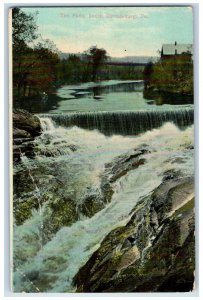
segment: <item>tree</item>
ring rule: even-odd
[[[56,46],[54,42],[49,39],[44,39],[40,36],[38,36],[39,38],[38,37],[38,42],[34,47],[34,49],[45,49],[50,50],[48,51],[54,53],[58,55],[60,52]]]
[[[35,15],[31,14],[27,14],[23,12],[20,8],[16,7],[12,9],[12,36],[13,54],[15,59],[15,55],[25,51],[25,50],[28,46],[28,42],[29,43],[33,41],[38,37],[37,32],[37,28],[38,28],[36,24]]]
[[[87,58],[87,60],[89,64],[90,65],[92,70],[91,69],[92,80],[94,81],[98,78],[98,74],[101,67],[108,58],[106,50],[101,48],[100,49],[96,46],[92,46],[86,51],[84,53]]]
[[[37,27],[35,18],[33,14],[27,14],[18,8],[14,8],[13,11],[12,27],[13,39],[13,90],[14,100],[20,100],[27,96],[39,95],[43,92],[46,92],[53,88],[56,80],[56,76],[57,72],[56,67],[59,61],[58,50],[53,42],[47,39],[42,39],[37,33]],[[38,37],[38,42],[35,46],[31,45]]]
[[[36,39],[38,35],[37,34],[37,27],[34,15],[32,14],[27,14],[17,7],[12,9],[12,39],[13,61],[13,92],[14,96],[19,98],[26,85],[26,80],[29,73],[31,66],[32,68],[33,60],[29,58],[33,56],[33,50],[27,45]]]
[[[40,94],[45,91],[47,92],[53,88],[56,80],[57,69],[57,65],[59,61],[58,54],[51,51],[48,44],[46,49],[44,44],[42,48],[42,44],[38,44],[34,49],[30,49],[23,54],[20,55],[20,64],[14,65],[14,83],[17,89],[17,97],[31,96]]]
[[[57,79],[57,65],[59,62],[58,50],[54,44],[50,41],[49,40],[45,40],[43,44],[41,43],[37,44],[35,48],[33,49],[33,53],[34,57],[32,67],[30,71],[30,73],[28,77],[28,85],[30,86],[32,85],[37,93],[40,93],[45,91],[47,92],[53,88]]]
[[[144,69],[143,74],[145,85],[146,89],[150,83],[152,75],[154,71],[153,66],[155,65],[151,62],[152,61],[148,62]]]

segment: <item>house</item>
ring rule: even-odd
[[[193,54],[193,45],[191,44],[179,44],[176,42],[173,44],[164,44],[162,45],[161,56],[162,59],[173,58],[174,56],[178,56],[186,54],[186,53],[192,56]]]

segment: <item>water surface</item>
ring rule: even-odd
[[[121,81],[112,80],[95,83],[91,82],[76,85],[67,85],[63,86],[57,90],[57,96],[60,100],[57,105],[48,111],[50,113],[61,113],[78,112],[101,111],[105,111],[150,110],[172,109],[172,105],[176,105],[176,108],[183,106],[192,106],[191,102],[183,96],[178,95],[174,96],[166,95],[161,94],[158,99],[145,99],[143,91],[144,87],[144,83],[142,80],[132,81]]]

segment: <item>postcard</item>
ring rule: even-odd
[[[136,293],[193,292],[195,284],[194,143],[194,87],[193,76],[194,54],[193,31],[193,6],[104,6],[16,6],[10,9],[9,17],[12,83],[10,104],[12,108],[12,154],[11,243],[11,288],[14,293]]]

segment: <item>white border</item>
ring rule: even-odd
[[[0,245],[3,245],[3,241],[5,241],[4,253],[0,250],[0,265],[2,270],[5,261],[5,273],[3,272],[0,283],[0,292],[1,298],[5,297],[8,299],[15,297],[15,299],[28,299],[33,296],[42,299],[45,297],[67,297],[70,299],[83,299],[88,297],[92,298],[103,297],[113,299],[121,298],[126,299],[134,297],[141,300],[145,298],[155,299],[160,298],[167,299],[185,297],[203,298],[203,288],[201,287],[202,277],[200,270],[199,271],[199,292],[185,293],[141,293],[125,294],[121,293],[107,294],[52,294],[45,293],[41,294],[15,294],[9,291],[10,288],[8,279],[9,271],[9,211],[9,190],[8,155],[9,151],[8,130],[8,51],[7,18],[7,12],[8,6],[23,5],[33,6],[36,5],[47,5],[51,6],[68,5],[112,5],[168,5],[190,5],[194,5],[197,12],[199,3],[199,9],[200,19],[203,18],[202,7],[201,1],[147,1],[142,0],[138,1],[132,0],[118,2],[114,0],[109,1],[105,0],[101,1],[90,1],[80,0],[76,2],[61,0],[60,3],[53,1],[48,1],[44,0],[43,3],[39,0],[33,1],[29,1],[21,0],[20,2],[13,0],[11,4],[8,0],[4,0],[0,5],[1,9],[0,21],[4,24],[1,24],[1,42],[4,38],[4,47],[0,47],[2,61],[0,71],[0,75],[2,86],[1,92],[2,96],[0,102],[0,110],[1,114],[0,123],[0,136],[2,139],[2,143],[0,143],[0,157],[2,165],[5,169],[4,173],[5,183],[0,179],[0,190],[5,192],[5,196],[4,207],[0,210],[2,214],[2,218],[0,218],[0,228],[2,231],[5,225],[5,229],[1,234],[2,242]],[[201,169],[197,169],[201,163],[201,153],[203,153],[202,138],[199,134],[198,127],[201,135],[201,121],[203,120],[202,111],[203,104],[201,103],[203,99],[197,100],[202,94],[202,83],[198,88],[198,79],[202,80],[202,69],[200,69],[200,74],[198,74],[198,67],[203,65],[202,57],[200,57],[198,62],[198,52],[203,53],[202,41],[200,37],[199,42],[199,52],[197,46],[195,50],[195,86],[196,94],[195,113],[196,127],[195,132],[196,154],[196,195],[198,195],[198,189],[201,193],[201,179],[200,181],[200,187],[197,180],[202,177]],[[199,199],[199,203],[196,207],[196,222],[197,226],[196,231],[201,237],[202,220],[201,219],[202,206],[201,199]],[[196,46],[198,43],[198,29],[199,27],[199,37],[203,36],[201,20],[198,26],[198,13],[195,16],[195,25],[196,33],[195,38]],[[196,260],[200,253],[198,265],[201,266],[203,265],[202,257],[201,253],[203,253],[202,240],[200,242],[197,235],[197,247]],[[3,197],[1,197],[0,203],[3,204]],[[3,286],[3,277],[5,280],[5,286]],[[3,65],[5,65],[5,72],[3,72]],[[198,91],[200,87],[200,93],[198,98]],[[198,114],[200,114],[200,118],[198,120]],[[3,150],[3,142],[5,146]],[[200,218],[197,217],[199,213]]]

